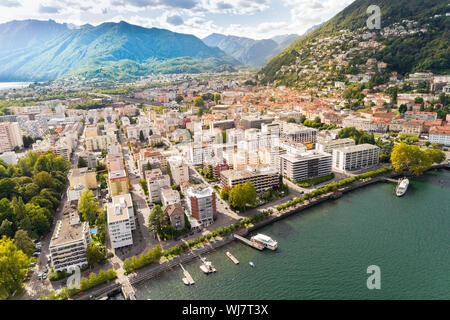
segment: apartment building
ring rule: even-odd
[[[77,212],[73,212],[57,222],[50,243],[49,248],[51,259],[51,263],[55,272],[62,271],[68,272],[72,268],[76,267],[81,268],[87,266],[86,249],[91,243],[90,231],[88,222],[80,222],[79,215]]]
[[[194,218],[202,225],[206,227],[214,222],[214,217],[216,214],[216,198],[214,190],[210,187],[205,185],[195,185],[187,189],[186,193],[188,214]]]
[[[317,142],[316,146],[316,150],[323,152],[332,154],[333,150],[337,148],[339,148],[356,145],[355,144],[355,140],[348,138],[344,138],[346,139],[342,139],[323,141]]]
[[[377,146],[369,144],[362,144],[358,145],[340,148],[333,150],[333,169],[342,172],[350,170],[355,170],[375,166],[379,164],[380,148]]]
[[[0,123],[0,153],[14,150],[15,147],[23,147],[23,142],[21,133],[19,127],[18,123],[4,122],[6,123]]]
[[[248,181],[252,183],[255,188],[257,192],[261,192],[279,186],[279,176],[278,172],[274,170],[271,166],[257,165],[259,166],[248,167],[247,169],[237,170],[230,170],[222,171],[220,175],[220,179],[222,187],[226,187],[231,188],[239,184],[243,184]]]
[[[167,187],[162,189],[161,190],[161,201],[163,206],[167,206],[175,204],[181,202],[180,195],[178,191]]]
[[[133,244],[132,231],[136,229],[133,206],[131,196],[130,194],[123,195],[112,197],[112,203],[107,205],[107,220],[109,236],[112,248],[115,249],[131,245]]]
[[[161,190],[165,188],[170,188],[170,179],[169,175],[163,175],[161,169],[154,169],[145,171],[145,175],[147,183],[149,195],[149,199],[151,203],[161,202]]]
[[[301,181],[331,174],[332,170],[332,154],[314,150],[296,154],[290,153],[280,156],[280,173],[286,177],[293,181]]]
[[[118,144],[116,135],[111,134],[109,135],[104,135],[98,136],[86,137],[85,142],[86,150],[88,151],[92,151],[105,150],[111,145]]]
[[[176,185],[180,185],[185,182],[189,182],[189,169],[187,164],[186,164],[181,156],[172,156],[167,159],[167,160],[170,170],[172,176],[173,182]]]
[[[284,124],[280,136],[281,139],[297,143],[300,143],[313,146],[316,143],[317,139],[318,130],[294,124]]]
[[[125,170],[124,169],[121,169],[113,171],[108,171],[108,187],[110,195],[113,196],[121,195],[126,194],[129,192],[128,178]]]
[[[185,217],[184,210],[181,204],[179,203],[175,203],[162,208],[164,211],[168,216],[170,220],[171,225],[177,230],[183,230],[185,227]]]
[[[450,146],[450,125],[446,125],[448,126],[438,126],[430,128],[429,139],[430,143],[437,143],[442,144],[446,146]]]
[[[95,171],[88,168],[77,168],[75,169],[71,169],[68,174],[69,183],[72,188],[76,186],[81,184],[82,185],[89,189],[93,189],[97,188],[98,182],[97,184],[96,173]]]

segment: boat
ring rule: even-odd
[[[200,268],[203,272],[207,274],[211,273],[216,272],[216,270],[210,261],[207,261],[206,258],[200,258],[202,262],[202,266],[201,264]]]
[[[189,285],[190,284],[187,278],[182,278],[182,280],[185,285]]]
[[[251,241],[264,246],[265,247],[272,250],[276,250],[278,245],[277,241],[275,240],[274,240],[268,236],[263,234],[257,234],[251,238]]]
[[[108,300],[109,299],[108,296],[104,296],[97,299],[98,300]]]
[[[250,260],[249,264],[251,267],[255,267],[254,263],[251,261]]]
[[[235,264],[239,264],[239,261],[228,251],[227,250],[226,254]]]
[[[397,186],[395,191],[397,196],[399,197],[403,196],[406,192],[408,188],[409,184],[409,179],[405,178],[404,178],[400,180]]]

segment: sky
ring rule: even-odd
[[[0,0],[0,23],[9,21],[30,19],[47,20],[51,19],[61,23],[68,23],[76,25],[90,24],[98,25],[104,22],[116,22],[123,21],[145,27],[154,27],[168,29],[175,32],[193,34],[201,38],[205,37],[212,33],[249,37],[255,39],[265,39],[284,34],[302,34],[311,27],[328,20],[355,0]]]

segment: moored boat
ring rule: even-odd
[[[409,184],[409,179],[405,178],[404,178],[400,180],[396,188],[396,195],[399,197],[403,196],[406,192],[408,188]]]
[[[275,240],[274,240],[268,236],[263,234],[257,234],[251,238],[251,241],[261,245],[272,250],[276,250],[278,245],[277,241]]]

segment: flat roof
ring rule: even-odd
[[[131,195],[129,194],[123,194],[125,195],[120,195],[112,197],[112,203],[110,203],[107,207],[107,219],[108,223],[117,221],[121,221],[129,219],[128,207],[131,205],[132,207],[132,202]]]
[[[80,222],[76,224],[70,224],[71,220],[74,218],[72,214],[66,216],[62,219],[57,221],[55,229],[50,242],[50,248],[83,240],[83,232],[89,229],[87,222]]]
[[[379,147],[374,145],[368,144],[359,144],[361,145],[357,145],[351,146],[343,147],[335,149],[336,150],[344,152],[353,152],[366,150],[371,149],[379,149]]]

